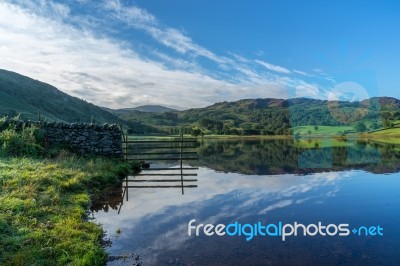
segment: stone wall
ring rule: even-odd
[[[115,124],[105,124],[101,125],[97,124],[73,123],[51,122],[16,122],[16,128],[28,127],[32,125],[36,125],[46,131],[46,141],[50,147],[53,146],[67,146],[73,150],[83,155],[93,154],[98,155],[102,155],[110,157],[123,157],[122,144],[122,131],[119,125]]]

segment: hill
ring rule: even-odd
[[[37,120],[40,114],[41,119],[64,121],[69,122],[82,122],[105,123],[122,122],[119,118],[113,114],[99,107],[84,100],[74,97],[62,92],[53,86],[10,71],[0,70],[0,115],[5,115],[12,116],[20,114],[23,119]]]
[[[158,113],[148,113],[135,110],[113,111],[114,114],[127,121],[133,121],[152,126],[165,133],[175,134],[182,130],[186,133],[191,133],[195,127],[204,133],[217,134],[270,135],[293,133],[293,129],[302,126],[324,126],[335,134],[353,132],[357,123],[363,123],[368,131],[384,127],[388,127],[400,119],[400,101],[394,98],[386,97],[376,97],[359,102],[330,102],[324,100],[304,98],[282,99],[245,99],[234,102],[220,102],[204,108],[198,108],[181,111]],[[322,127],[319,133],[323,133]]]
[[[329,102],[325,100],[303,98],[283,99],[245,99],[234,102],[220,102],[204,108],[198,108],[181,111],[157,105],[148,105],[132,108],[114,110],[100,107],[62,92],[50,85],[10,71],[0,70],[0,115],[13,116],[20,113],[22,118],[36,120],[40,114],[41,119],[66,121],[67,122],[120,123],[130,127],[129,132],[137,134],[177,134],[182,131],[185,133],[202,134],[273,135],[299,133],[299,135],[329,132],[336,134],[341,134],[360,130],[364,131],[395,127],[400,119],[400,101],[394,98],[386,97],[376,97],[358,102]]]
[[[38,120],[40,115],[41,120],[72,122],[109,123],[119,123],[128,127],[130,133],[142,134],[150,132],[155,133],[163,133],[158,128],[150,125],[143,125],[142,123],[132,120],[123,120],[115,114],[111,113],[109,109],[100,107],[81,99],[69,95],[59,90],[53,86],[10,71],[0,69],[0,116],[7,116],[12,117],[19,114],[22,119]],[[174,110],[165,107],[164,110]]]
[[[127,111],[128,112],[132,111],[136,111],[152,113],[158,113],[173,112],[177,112],[178,110],[166,107],[159,105],[145,105],[136,107],[132,108],[126,108],[114,110],[117,112],[123,113]]]

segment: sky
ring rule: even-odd
[[[359,100],[377,96],[387,96],[400,98],[400,74],[400,1],[321,1],[257,0],[250,1],[174,0],[165,1],[157,0],[0,0],[0,69],[10,70],[50,84],[69,94],[101,106],[112,108],[126,108],[149,104],[158,104],[179,109],[202,107],[218,102],[252,98],[280,98],[307,97],[323,99]]]

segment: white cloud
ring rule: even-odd
[[[317,98],[320,93],[320,92],[317,85],[315,84],[302,84],[297,86],[296,87],[296,97],[304,97]]]
[[[274,71],[280,73],[287,74],[291,73],[291,71],[283,67],[271,64],[267,62],[260,60],[255,60],[255,62],[263,66],[269,70]]]
[[[304,76],[312,76],[312,75],[307,73],[303,71],[297,70],[292,70],[293,72]]]
[[[47,0],[29,1],[19,0],[17,5],[0,0],[0,68],[11,70],[51,84],[70,94],[102,106],[113,108],[129,107],[146,104],[161,104],[184,108],[203,107],[219,101],[233,101],[245,98],[257,98],[268,97],[285,98],[300,85],[308,86],[306,82],[280,75],[290,73],[288,69],[260,61],[274,72],[264,71],[258,72],[254,61],[231,53],[230,57],[220,56],[197,44],[182,31],[161,25],[157,18],[145,10],[134,6],[123,6],[119,0],[104,1],[101,7],[102,11],[119,21],[124,21],[131,27],[151,34],[157,42],[176,51],[178,56],[170,56],[151,47],[147,49],[152,59],[138,52],[124,41],[96,34],[99,25],[89,23],[97,18],[73,16],[68,6]],[[213,71],[204,68],[196,62],[195,57],[204,57],[216,63],[221,71]],[[73,26],[77,20],[87,22],[84,27]],[[112,26],[107,27],[103,22],[101,30],[105,32],[113,30]]]
[[[31,1],[33,0],[14,0],[13,3],[21,6],[36,13],[36,14],[49,16],[57,20],[65,18],[70,14],[70,9],[67,5],[56,2],[49,0]]]
[[[242,63],[249,63],[252,61],[244,57],[231,52],[228,53],[232,56],[238,61]]]
[[[137,7],[133,6],[128,7],[123,5],[119,0],[105,0],[103,4],[103,8],[107,10],[114,11],[114,15],[119,19],[128,23],[136,25],[139,27],[154,24],[158,24],[156,18],[145,10]]]
[[[194,43],[191,38],[186,35],[181,31],[174,28],[166,27],[160,24],[156,18],[145,10],[134,6],[125,6],[118,0],[113,0],[111,1],[105,1],[104,8],[114,12],[113,15],[121,21],[131,26],[145,31],[152,36],[155,40],[164,45],[175,50],[177,52],[183,54],[191,54],[194,56],[202,56],[220,64],[224,64],[230,61],[228,58],[218,56],[209,50]]]

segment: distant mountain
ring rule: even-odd
[[[132,108],[126,108],[114,110],[117,112],[132,111],[136,111],[152,113],[158,113],[173,112],[177,112],[178,110],[166,107],[159,105],[142,105],[144,106],[140,106]]]

